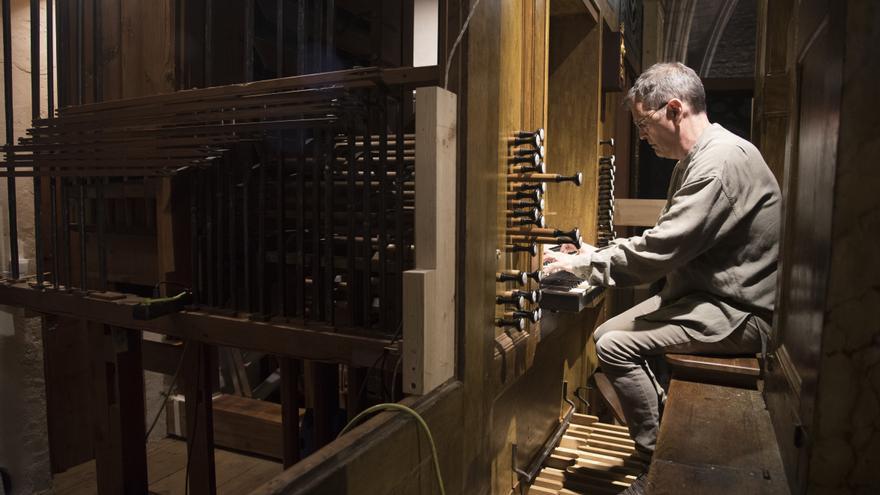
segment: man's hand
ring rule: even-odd
[[[558,251],[545,250],[543,258],[544,265],[542,269],[543,275],[549,275],[561,271],[566,271],[572,273],[578,268],[589,264],[593,253],[597,248],[588,244],[582,243],[580,250],[575,249],[573,254],[566,252],[561,249]],[[571,245],[572,249],[575,246]]]

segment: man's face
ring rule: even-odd
[[[642,102],[637,100],[631,110],[633,120],[638,129],[639,138],[648,142],[657,156],[665,158],[673,158],[673,147],[676,142],[676,131],[675,124],[667,116],[668,102],[655,109],[646,109]]]

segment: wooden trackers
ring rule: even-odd
[[[456,95],[438,87],[423,87],[416,90],[416,172],[415,269],[403,272],[403,350],[402,389],[408,394],[426,394],[453,376],[454,364],[456,205]]]

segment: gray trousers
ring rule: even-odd
[[[642,321],[634,318],[657,310],[661,302],[658,295],[639,304],[602,324],[594,333],[597,355],[602,369],[617,392],[630,434],[638,450],[649,455],[654,451],[659,428],[660,407],[665,400],[665,393],[646,361],[645,357],[661,355],[665,353],[720,354],[753,354],[761,351],[761,332],[769,336],[769,325],[760,318],[751,316],[745,324],[721,341],[713,343],[696,342],[677,324]]]

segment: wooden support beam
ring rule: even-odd
[[[306,327],[288,323],[252,321],[246,318],[215,315],[197,311],[185,311],[148,321],[136,320],[132,318],[132,305],[144,301],[141,297],[131,296],[111,301],[59,291],[41,291],[33,289],[25,282],[0,285],[0,299],[7,304],[26,307],[39,312],[89,320],[120,327],[151,331],[181,338],[218,345],[255,350],[285,356],[306,359],[316,359],[369,366],[391,341],[384,339],[348,335],[325,325],[316,324]]]
[[[289,358],[279,358],[281,379],[282,421],[283,462],[285,469],[300,461],[300,441],[299,414],[300,400],[298,388],[298,383],[300,375],[300,362]]]
[[[92,363],[96,473],[98,492],[102,494],[124,494],[147,493],[147,470],[145,440],[144,394],[143,371],[141,357],[141,333],[136,330],[116,328],[92,322],[84,322],[91,342]]]
[[[339,365],[331,363],[310,362],[308,366],[312,367],[310,385],[313,389],[314,398],[313,407],[315,447],[320,448],[329,443],[335,438],[334,420],[339,408],[338,389]]]
[[[419,179],[416,184],[416,209],[415,234],[417,249],[414,269],[403,273],[403,391],[412,394],[426,394],[454,376],[455,348],[456,198],[456,157],[457,102],[456,95],[438,87],[422,87],[416,91],[416,175]]]
[[[195,341],[189,341],[184,349],[183,375],[187,423],[188,481],[191,493],[213,495],[216,491],[216,482],[214,456],[214,439],[212,401],[212,393],[218,370],[216,347]]]

